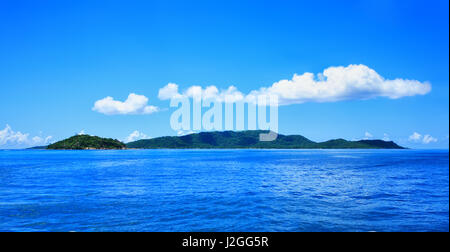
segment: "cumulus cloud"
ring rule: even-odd
[[[428,144],[433,142],[437,142],[437,139],[429,135],[425,135],[423,138],[423,140],[422,140],[424,144]]]
[[[0,148],[4,148],[8,149],[13,148],[24,148],[41,145],[47,145],[52,140],[52,136],[43,137],[39,136],[30,137],[29,133],[22,133],[19,131],[13,131],[9,125],[6,125],[5,129],[0,130]]]
[[[46,145],[50,143],[50,141],[54,138],[51,136],[44,137],[36,136],[31,139],[31,144],[29,144],[34,146],[39,145]]]
[[[367,132],[365,132],[364,140],[368,140],[374,137],[373,136],[371,133]]]
[[[127,137],[126,136],[125,142],[127,143],[132,142],[143,139],[147,139],[151,138],[147,135],[143,133],[136,130],[134,131]]]
[[[175,96],[179,95],[178,90],[178,85],[173,83],[169,83],[164,87],[160,89],[158,94],[158,98],[162,100],[168,100],[172,98],[173,97],[177,97]]]
[[[171,83],[160,89],[159,96],[160,100],[166,100],[180,96],[191,97],[197,94],[201,94],[203,98],[213,98],[219,101],[225,101],[225,97],[229,97],[232,103],[234,101],[245,100],[252,96],[263,95],[278,95],[280,105],[299,104],[307,102],[333,102],[347,100],[354,100],[369,99],[379,97],[384,97],[392,99],[396,99],[407,96],[424,95],[431,91],[431,85],[427,82],[423,82],[398,78],[392,80],[386,79],[380,75],[374,70],[364,65],[355,65],[332,67],[327,68],[323,72],[316,75],[312,73],[294,74],[293,78],[289,80],[281,80],[268,87],[263,87],[257,90],[253,90],[247,95],[245,95],[232,86],[224,90],[220,90],[214,86],[203,88],[199,86],[192,86],[182,93],[179,92],[179,88],[177,84]]]
[[[24,134],[20,132],[14,132],[9,125],[6,125],[5,129],[1,130],[0,131],[0,146],[4,146],[8,144],[12,145],[23,144],[27,142],[28,140],[29,134]]]
[[[420,134],[416,132],[413,133],[413,134],[409,136],[409,141],[419,143],[419,142],[425,144],[433,143],[438,141],[438,139],[431,136],[432,135],[427,134],[423,136]]]
[[[81,130],[78,134],[79,135],[86,135],[85,130]]]
[[[422,95],[427,94],[431,89],[430,83],[424,83],[414,80],[397,79],[391,80],[386,80],[375,71],[364,65],[350,65],[346,67],[331,67],[326,69],[321,73],[316,76],[311,73],[305,73],[301,75],[295,74],[291,80],[282,80],[274,84],[268,88],[263,88],[256,92],[258,94],[275,94],[279,96],[281,104],[288,104],[310,102],[332,102],[345,100],[362,99],[368,99],[378,97],[385,97],[395,99],[407,96]]]
[[[416,142],[421,140],[422,136],[422,135],[416,132],[413,133],[413,134],[409,136],[409,141],[411,141]]]
[[[231,86],[224,90],[220,90],[215,86],[210,86],[203,88],[200,86],[191,86],[184,92],[180,94],[178,90],[179,88],[178,84],[170,83],[159,90],[159,99],[164,100],[168,100],[174,98],[187,97],[189,98],[200,97],[203,99],[211,99],[220,102],[232,102],[241,101],[245,99],[245,95],[239,91],[237,89],[235,86]]]
[[[159,111],[159,107],[148,105],[148,98],[142,95],[138,95],[133,93],[132,92],[124,102],[120,101],[116,101],[113,97],[107,97],[103,99],[96,101],[92,109],[97,112],[108,115],[117,115],[138,114],[151,114],[155,112]]]
[[[382,140],[385,141],[391,141],[389,135],[385,133],[384,134]]]

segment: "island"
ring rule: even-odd
[[[127,144],[127,148],[142,149],[406,149],[391,141],[375,140],[348,141],[343,139],[339,139],[322,142],[315,142],[300,135],[285,135],[279,134],[276,140],[269,142],[265,142],[259,141],[259,135],[263,133],[269,133],[266,131],[253,130],[255,131],[240,131],[204,132],[182,136],[164,137],[135,141]]]
[[[103,138],[95,136],[85,135],[77,135],[66,139],[47,146],[47,149],[54,150],[101,150],[122,149],[126,149],[126,145],[123,143],[117,140],[109,138]]]
[[[259,141],[259,135],[263,133],[269,133],[266,131],[255,130],[251,131],[237,131],[205,132],[197,133],[181,136],[169,136],[140,140],[125,144],[117,140],[109,138],[102,138],[97,136],[83,135],[79,135],[68,138],[45,147],[36,147],[33,149],[68,150],[102,150],[125,149],[406,149],[391,141],[375,140],[367,140],[349,141],[342,139],[336,139],[323,142],[315,142],[301,135],[285,135],[279,134],[276,140],[268,142]]]

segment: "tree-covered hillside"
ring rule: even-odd
[[[77,135],[56,143],[49,145],[46,149],[52,149],[56,150],[60,149],[64,150],[65,149],[73,150],[92,149],[122,149],[127,148],[125,144],[117,140],[108,138],[101,138],[96,136],[82,135]]]
[[[239,132],[227,131],[222,132],[205,132],[177,137],[163,137],[133,142],[127,144],[127,148],[150,149],[164,148],[187,149],[191,148],[206,149],[237,149],[244,148],[267,149],[403,149],[403,147],[399,146],[393,142],[389,142],[380,140],[372,140],[348,141],[343,139],[331,140],[326,142],[318,143],[299,135],[290,135],[288,136],[279,134],[275,141],[267,142],[263,142],[259,141],[259,134],[268,132],[260,131],[243,131]]]

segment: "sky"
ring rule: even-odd
[[[171,108],[169,99],[175,95],[188,96],[191,89],[209,92],[218,99],[228,92],[235,96],[252,94],[277,94],[280,98],[278,129],[281,134],[300,134],[314,141],[342,138],[350,140],[367,139],[386,139],[411,148],[449,149],[449,1],[393,1],[389,0],[333,1],[246,1],[242,0],[212,1],[83,1],[46,1],[0,0],[0,149],[17,148],[48,144],[77,134],[87,134],[115,138],[126,142],[143,138],[183,134],[170,128],[170,116],[177,108]]]

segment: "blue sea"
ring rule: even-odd
[[[74,151],[16,150],[12,151],[0,151],[0,231],[347,231],[449,231],[449,151],[423,150],[132,150],[110,151]]]

